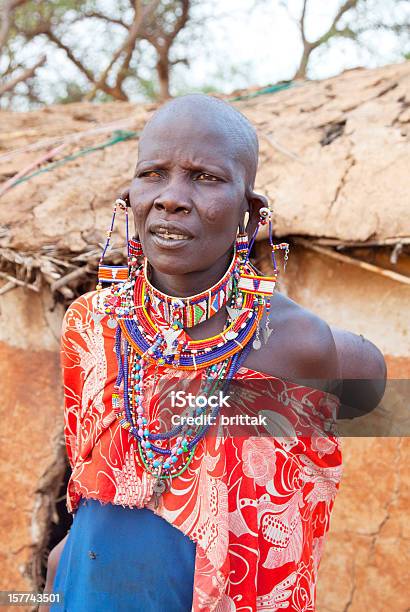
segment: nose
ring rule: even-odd
[[[156,210],[171,213],[180,213],[188,214],[192,209],[192,203],[190,198],[182,193],[183,192],[170,186],[167,190],[158,195],[155,199],[153,205]]]

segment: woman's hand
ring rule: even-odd
[[[61,554],[68,536],[68,532],[65,537],[51,550],[48,557],[47,566],[47,570],[46,583],[44,588],[44,592],[51,593],[52,591],[54,580],[56,573]],[[49,612],[49,604],[43,604],[39,606],[38,612]]]

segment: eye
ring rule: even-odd
[[[138,178],[144,177],[149,178],[156,178],[161,176],[160,172],[155,170],[149,170],[142,172],[137,175]]]
[[[196,178],[199,179],[203,180],[215,181],[219,181],[219,179],[213,175],[203,172],[202,172],[198,174]]]

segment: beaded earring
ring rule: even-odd
[[[128,257],[129,277],[130,281],[136,274],[138,268],[142,265],[142,259],[144,255],[141,242],[137,236],[129,239],[128,242]]]
[[[285,249],[284,262],[284,272],[288,258],[289,248],[289,244],[284,242],[276,244],[273,243],[272,232],[272,213],[270,209],[266,207],[262,207],[259,211],[260,219],[248,246],[243,265],[248,262],[252,248],[259,230],[263,226],[269,223],[269,242],[272,250],[271,253],[273,268],[273,276],[262,276],[242,273],[238,286],[240,290],[247,293],[262,294],[265,298],[265,305],[266,319],[263,334],[264,343],[267,342],[273,330],[269,327],[269,317],[271,305],[271,299],[274,292],[277,279],[279,272],[275,256],[275,251],[281,249]],[[252,347],[256,350],[261,349],[260,328],[258,324],[254,342]],[[246,241],[243,241],[244,246]]]
[[[100,294],[103,288],[103,283],[109,283],[114,282],[119,283],[123,283],[127,281],[129,276],[129,266],[107,265],[104,264],[104,258],[109,248],[112,234],[114,227],[116,214],[118,209],[125,211],[127,251],[127,259],[130,264],[130,246],[128,224],[128,210],[126,201],[119,197],[114,204],[112,218],[110,226],[106,233],[106,242],[99,261],[98,272],[98,282],[96,286],[97,294],[97,308],[101,313]]]
[[[238,255],[241,269],[243,266],[246,262],[248,258],[249,244],[248,234],[246,232],[243,225],[240,223],[238,230],[237,236],[236,237],[235,250]]]

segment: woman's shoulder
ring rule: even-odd
[[[261,336],[264,341],[260,349],[252,351],[246,362],[246,366],[266,374],[297,381],[305,380],[307,385],[319,388],[329,389],[329,381],[337,380],[339,376],[339,364],[336,348],[331,329],[328,323],[316,314],[277,291],[272,298],[268,326],[272,331],[266,334],[267,324],[266,315],[261,322]]]
[[[99,307],[99,302],[103,303],[104,298],[109,291],[109,288],[105,288],[98,292],[95,290],[87,292],[75,298],[69,305],[65,313],[64,319],[68,319],[73,316],[77,318],[85,318],[94,314],[98,313]]]
[[[63,336],[72,333],[79,333],[84,330],[93,328],[95,324],[102,320],[105,315],[100,312],[99,303],[103,303],[105,295],[109,289],[103,289],[100,293],[95,290],[87,292],[75,298],[69,305],[64,315],[62,323],[62,332]]]

